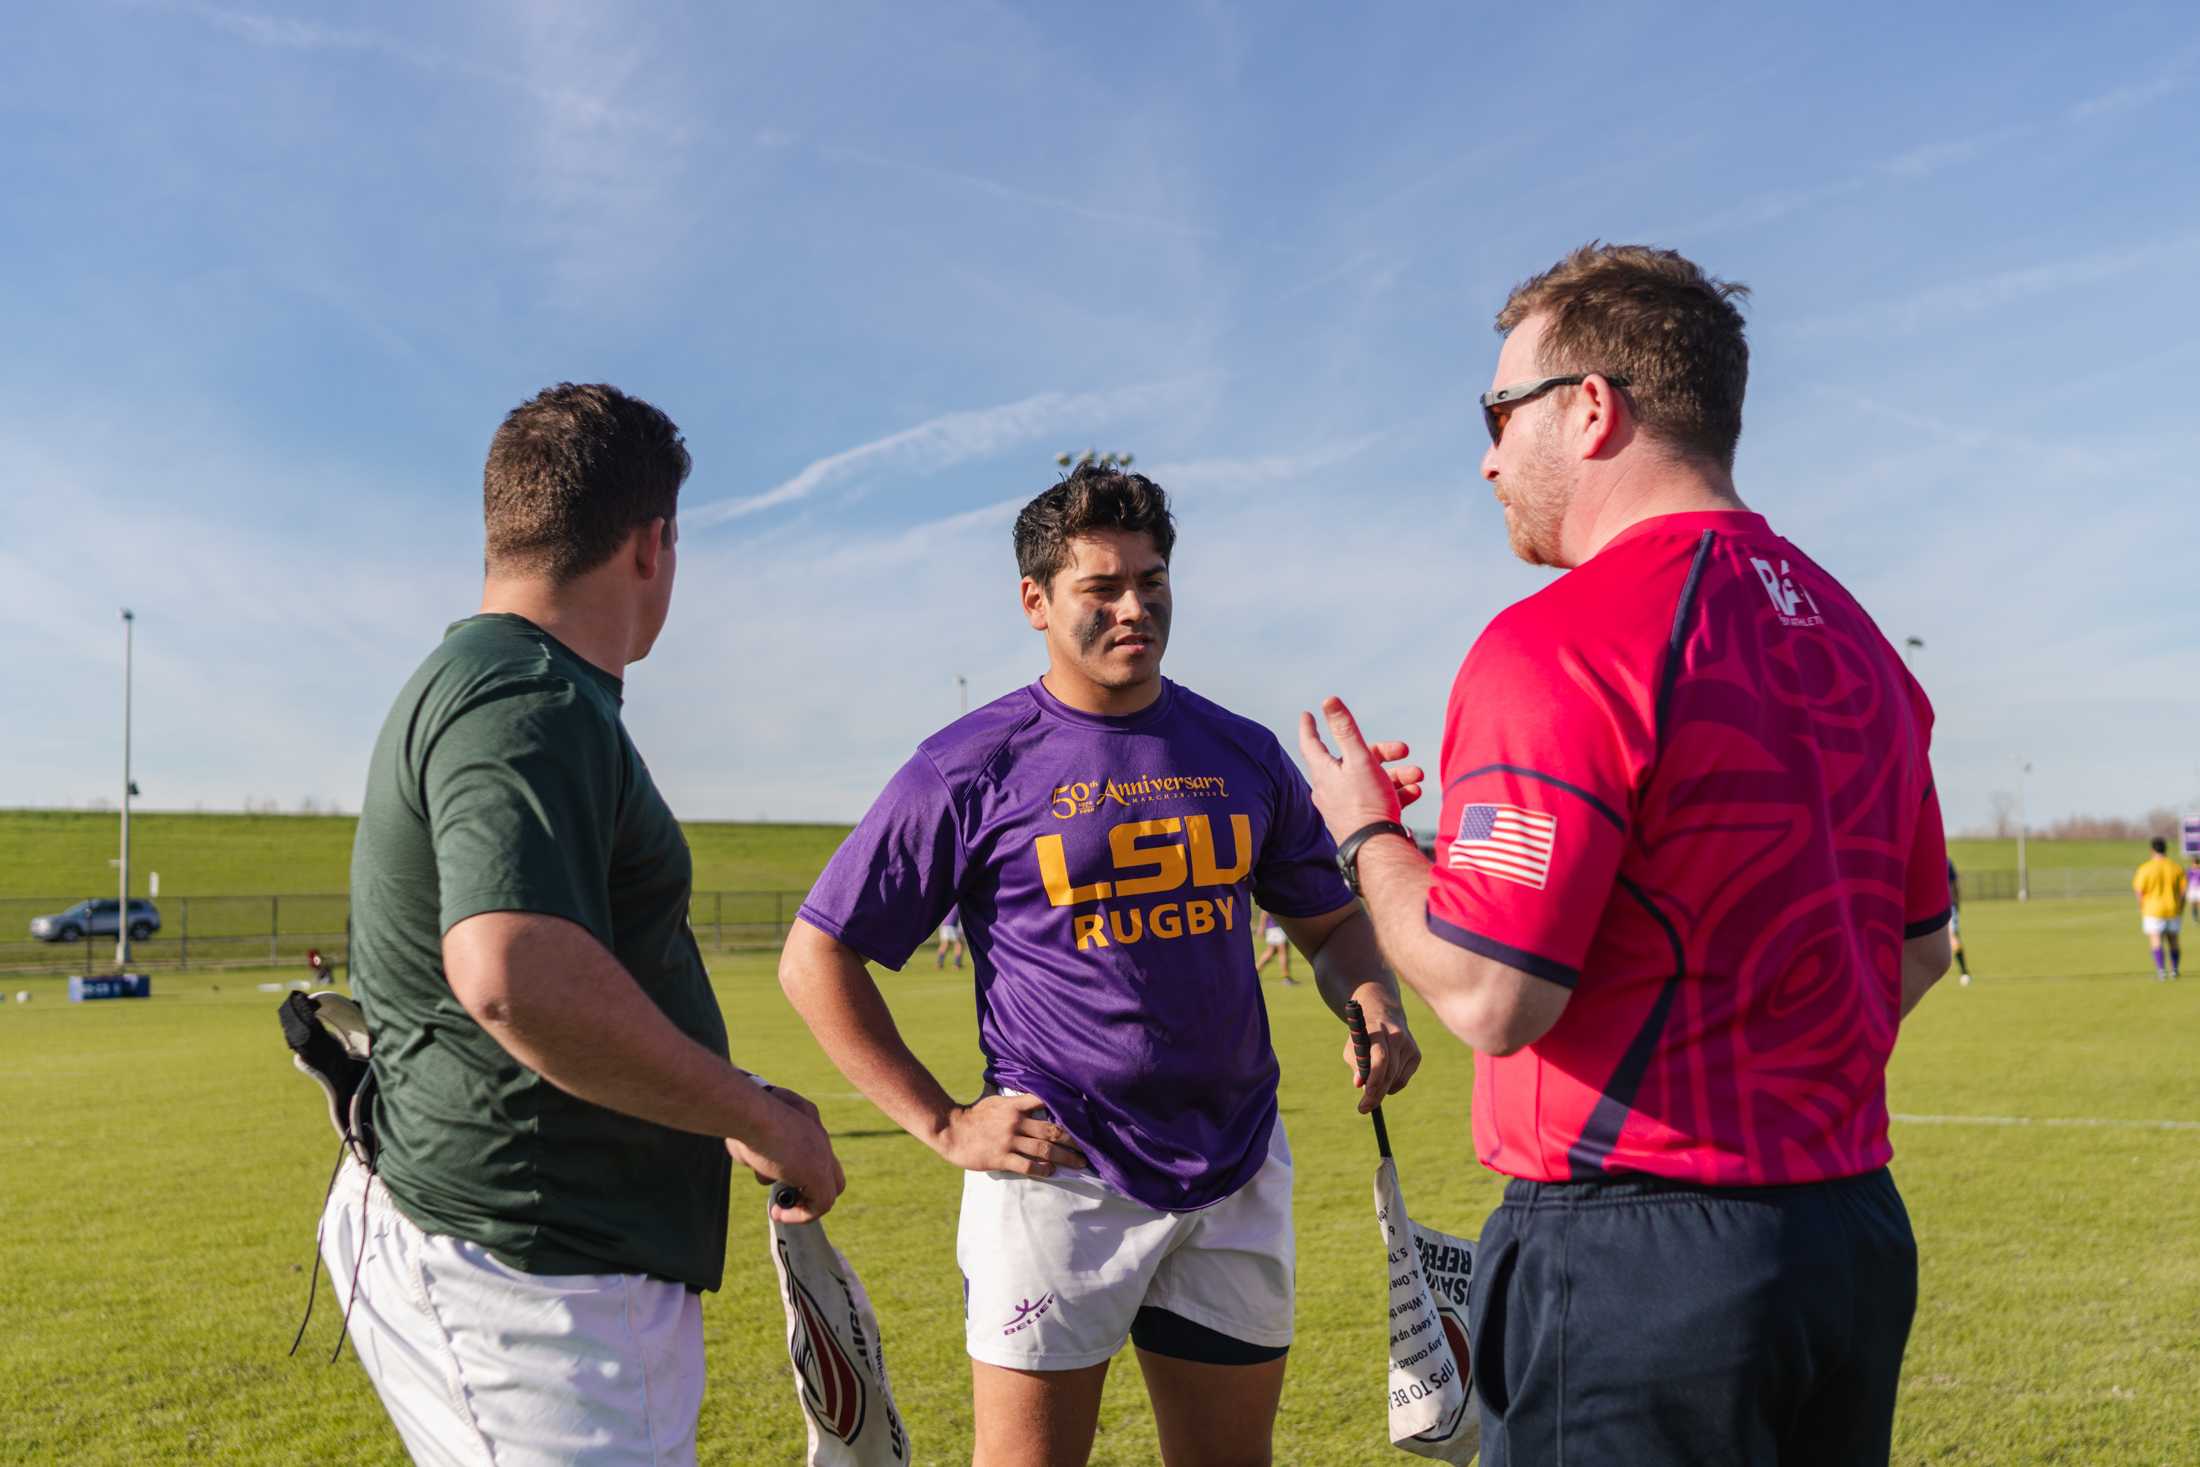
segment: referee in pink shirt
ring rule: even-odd
[[[1459,669],[1446,716],[1436,861],[1423,858],[1397,818],[1424,783],[1402,744],[1364,741],[1341,701],[1323,706],[1342,758],[1329,754],[1309,714],[1301,730],[1316,799],[1395,970],[1476,1053],[1472,1135],[1482,1163],[1513,1178],[1482,1234],[1471,1309],[1472,1363],[1488,1467],[1542,1463],[1713,1464],[1884,1463],[1917,1285],[1916,1241],[1891,1175],[1884,1073],[1902,1019],[1950,963],[1945,841],[1927,758],[1932,710],[1897,653],[1840,583],[1741,502],[1731,478],[1748,365],[1739,294],[1672,251],[1592,244],[1516,288],[1496,320],[1504,341],[1483,410],[1492,442],[1481,469],[1502,504],[1514,553],[1564,574],[1492,620]]]

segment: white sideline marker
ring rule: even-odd
[[[1969,1125],[2003,1127],[2043,1126],[2052,1127],[2125,1129],[2164,1131],[2200,1131],[2200,1121],[2109,1118],[2090,1117],[2060,1118],[1907,1114],[1893,1113],[1890,1118],[1896,1122],[1931,1125]]]

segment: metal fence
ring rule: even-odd
[[[284,895],[163,898],[156,903],[163,923],[155,936],[132,943],[132,965],[143,969],[204,967],[303,966],[309,951],[317,949],[335,963],[347,959],[349,904],[346,895],[288,894]],[[82,898],[0,899],[0,973],[94,973],[111,967],[115,948],[114,934],[87,935],[68,943],[39,941],[28,936],[31,917],[62,913]],[[689,921],[700,945],[721,951],[756,950],[780,945],[805,891],[703,891],[692,895]],[[2038,868],[2029,873],[2028,893],[2031,900],[2084,900],[2129,895],[2130,874],[2118,868]],[[2007,868],[1963,871],[1962,892],[1965,902],[2011,900],[2018,896],[2018,873]]]
[[[157,900],[161,929],[151,937],[131,942],[132,967],[147,970],[198,967],[303,967],[308,953],[317,949],[332,962],[344,962],[348,955],[349,900],[341,894],[285,894],[261,896],[174,897]],[[85,898],[0,899],[0,973],[96,973],[112,967],[116,945],[114,933],[86,934],[71,942],[43,941],[28,935],[32,917],[59,915]],[[805,891],[707,891],[692,894],[689,921],[699,943],[710,950],[735,951],[779,946]]]
[[[2130,897],[2132,872],[2123,868],[2066,867],[2030,869],[2027,883],[2029,900],[2080,900],[2119,896]],[[1964,870],[1960,872],[1962,897],[1966,904],[1973,901],[2016,900],[2019,895],[2019,875],[2014,869]]]

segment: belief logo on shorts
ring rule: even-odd
[[[1036,1300],[1025,1299],[1018,1303],[1009,1322],[1002,1327],[1001,1333],[1005,1336],[1012,1336],[1032,1327],[1051,1310],[1056,1301],[1056,1293],[1049,1291]]]

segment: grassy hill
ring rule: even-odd
[[[345,892],[356,817],[331,815],[148,813],[132,817],[133,888],[143,895],[146,873],[159,872],[163,897]],[[113,812],[0,811],[0,898],[68,898],[113,892],[118,818]],[[694,860],[696,890],[806,891],[847,831],[846,825],[697,822],[685,827]]]
[[[2072,869],[2104,869],[2129,871],[2136,868],[2149,853],[2142,841],[2052,840],[2035,839],[2028,842],[2027,863],[2033,871]],[[1956,839],[1949,840],[1949,853],[1963,871],[2016,870],[2017,842],[2013,839]]]
[[[142,894],[144,873],[159,871],[164,896],[209,896],[344,892],[356,817],[339,815],[148,813],[132,816],[134,886]],[[111,892],[118,818],[111,812],[0,810],[0,898],[67,898]],[[696,890],[806,891],[849,828],[838,824],[695,822],[685,826],[694,861]],[[2035,840],[2027,854],[2034,872],[2070,869],[2131,870],[2145,854],[2135,842]],[[1956,840],[1950,852],[1966,874],[2016,869],[2014,840]]]

